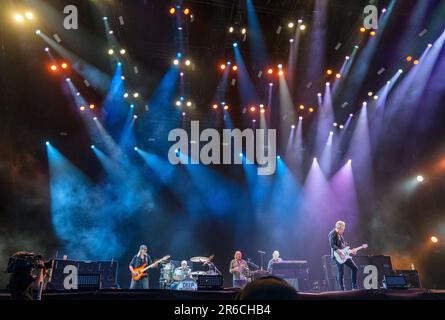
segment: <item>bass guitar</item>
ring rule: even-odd
[[[138,268],[134,268],[133,271],[137,274],[132,276],[133,280],[138,281],[143,277],[147,275],[146,271],[157,266],[160,263],[162,263],[166,261],[171,257],[170,255],[166,255],[166,256],[147,266],[142,266]]]

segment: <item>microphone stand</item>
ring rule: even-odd
[[[259,251],[260,255],[261,267],[261,271],[263,271],[263,262],[264,254],[266,253]]]

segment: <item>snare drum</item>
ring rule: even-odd
[[[176,290],[187,291],[194,291],[198,290],[197,282],[195,280],[191,279],[186,279],[182,281],[177,285]]]

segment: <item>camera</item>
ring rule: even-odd
[[[42,255],[38,254],[21,251],[14,254],[14,255],[9,258],[8,264],[6,272],[9,273],[13,273],[24,272],[28,273],[35,269],[40,269],[44,267],[44,265],[42,262]]]

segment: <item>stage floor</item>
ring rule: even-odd
[[[229,301],[235,299],[238,291],[234,289],[227,289],[219,291],[184,291],[162,290],[119,290],[80,291],[44,292],[41,300],[143,300],[170,300],[195,301],[199,300],[220,301]],[[298,293],[299,300],[406,300],[445,300],[445,290],[412,289],[410,290],[365,290],[341,292],[325,292],[321,293],[305,292]],[[9,300],[9,294],[5,291],[0,291],[0,300]]]

